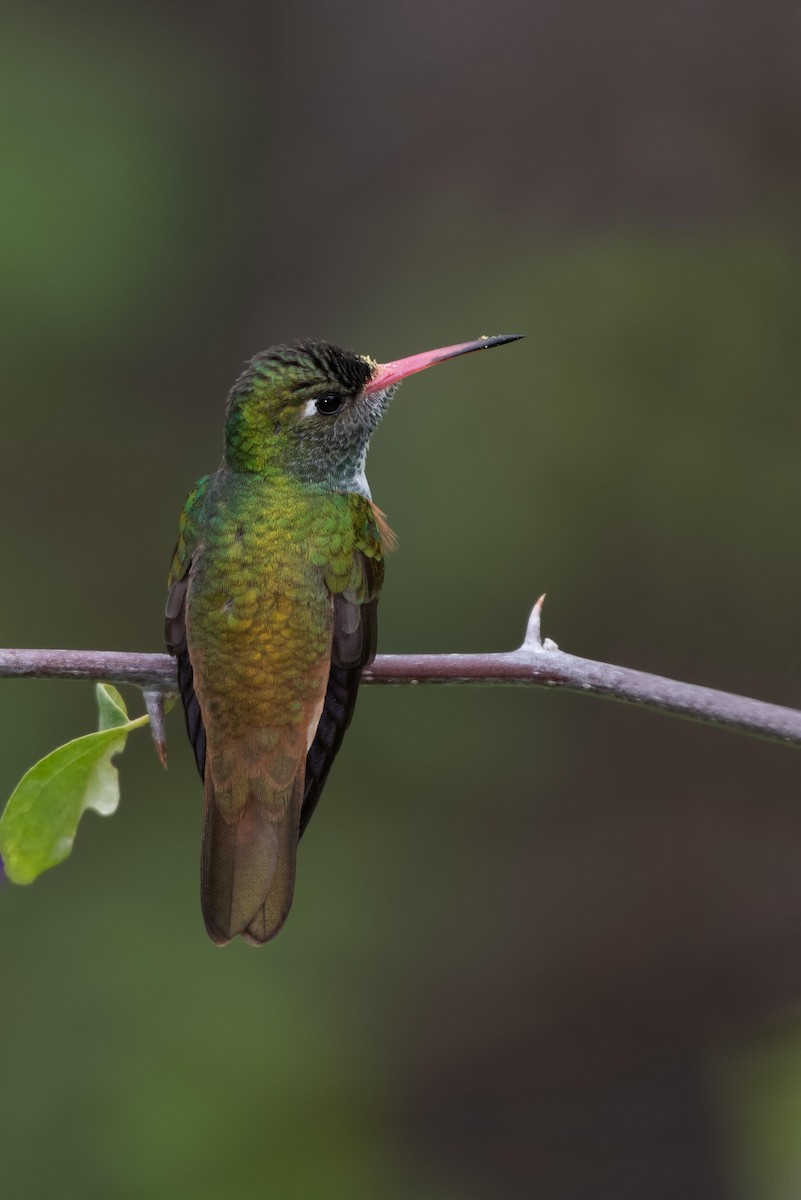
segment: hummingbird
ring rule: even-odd
[[[273,346],[249,360],[227,397],[222,463],[216,473],[199,479],[181,512],[165,610],[165,641],[175,658],[187,729],[205,790],[201,866],[201,905],[207,933],[220,946],[239,935],[255,946],[269,941],[284,925],[293,898],[298,843],[312,815],[353,713],[362,670],[376,656],[377,605],[384,577],[384,554],[395,542],[384,515],[373,502],[365,471],[369,441],[401,380],[449,358],[515,341],[522,335],[498,335],[433,350],[384,364],[325,342],[303,341]]]

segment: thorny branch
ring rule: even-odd
[[[542,640],[540,628],[543,595],[533,608],[523,643],[517,650],[499,653],[379,656],[363,675],[363,683],[387,685],[420,684],[496,685],[503,684],[553,687],[616,699],[770,740],[801,746],[801,711],[563,653],[550,639]],[[0,649],[0,677],[89,679],[136,685],[143,691],[157,750],[164,761],[164,702],[176,689],[176,662],[168,655],[91,651]]]

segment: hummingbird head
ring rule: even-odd
[[[324,342],[302,341],[272,347],[251,359],[229,393],[226,412],[224,463],[235,472],[288,475],[310,485],[333,491],[359,491],[369,496],[364,470],[369,441],[401,379],[451,357],[515,340],[523,335],[499,335],[427,352],[384,364]]]

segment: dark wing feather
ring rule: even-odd
[[[332,765],[353,715],[362,671],[375,657],[377,642],[377,598],[360,604],[341,594],[334,596],[334,623],[331,668],[322,712],[315,736],[307,754],[305,787],[298,834],[302,836],[314,811]]]
[[[199,702],[195,693],[193,670],[187,646],[185,612],[186,596],[191,559],[184,576],[173,584],[169,591],[166,605],[164,634],[168,652],[177,659],[177,672],[179,688],[184,709],[188,734],[193,747],[200,776],[205,778],[206,738]]]

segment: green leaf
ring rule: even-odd
[[[58,748],[34,765],[23,777],[10,798],[0,821],[0,853],[8,879],[19,884],[30,883],[45,870],[63,861],[70,854],[78,824],[83,813],[90,807],[104,816],[116,811],[119,800],[118,772],[110,760],[124,749],[129,732],[147,723],[147,716],[129,719],[124,702],[118,691],[108,684],[96,684],[96,694],[99,711],[99,730],[74,740]]]
[[[99,730],[122,727],[130,721],[124,701],[118,690],[109,684],[96,684],[96,696],[99,712]]]

